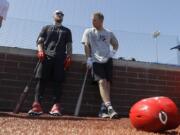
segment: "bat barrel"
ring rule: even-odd
[[[84,90],[85,85],[87,78],[88,73],[88,69],[87,68],[85,75],[83,83],[79,97],[77,102],[74,114],[76,116],[80,115],[79,114],[80,109],[82,101]]]

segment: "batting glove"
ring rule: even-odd
[[[88,69],[92,68],[92,63],[93,65],[92,58],[90,57],[88,57],[87,62],[87,67]]]
[[[67,56],[64,63],[64,70],[67,70],[70,66],[72,63],[72,61],[71,56]]]
[[[115,55],[117,51],[116,50],[112,50],[111,52],[110,50],[110,56],[112,59]]]
[[[45,55],[44,51],[38,51],[37,56],[40,61],[43,61],[45,57]]]

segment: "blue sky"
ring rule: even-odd
[[[9,46],[14,46],[26,48],[30,48],[35,49],[35,41],[38,34],[42,26],[46,24],[52,23],[52,12],[56,9],[62,10],[65,14],[64,20],[63,24],[71,29],[72,29],[74,45],[74,53],[83,53],[83,48],[80,43],[81,38],[83,31],[86,27],[91,27],[91,14],[95,11],[101,11],[105,16],[105,21],[104,23],[105,27],[113,31],[118,38],[120,44],[120,48],[118,52],[117,57],[134,57],[138,60],[143,61],[156,62],[156,53],[155,42],[152,37],[152,33],[158,29],[161,33],[158,39],[158,54],[159,62],[163,63],[167,63],[176,64],[176,51],[171,51],[168,49],[176,45],[177,36],[180,36],[180,19],[179,15],[180,11],[179,4],[180,6],[180,0],[111,0],[9,0],[10,7],[7,20],[1,30],[0,35],[0,42]]]

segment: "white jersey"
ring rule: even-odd
[[[88,45],[86,44],[90,45],[91,49],[91,55],[93,62],[103,63],[107,62],[107,61],[110,57],[110,44],[113,43],[117,43],[118,45],[118,42],[116,38],[112,32],[108,30],[104,29],[100,31],[96,30],[98,29],[93,28],[89,28],[85,30],[82,38],[82,43]]]
[[[7,13],[9,6],[9,2],[6,0],[0,0],[0,16],[3,17],[4,21],[6,19]]]

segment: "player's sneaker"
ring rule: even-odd
[[[37,116],[42,114],[43,112],[42,108],[39,102],[34,102],[32,106],[32,108],[33,109],[29,110],[28,114],[31,116]]]
[[[62,115],[60,111],[60,104],[54,104],[52,107],[50,112],[49,113],[50,115],[57,116],[61,116]]]
[[[102,103],[98,116],[102,118],[109,118],[108,111],[107,107],[103,104]]]
[[[119,117],[118,113],[111,107],[108,107],[108,113],[110,118],[113,119],[118,119]]]

